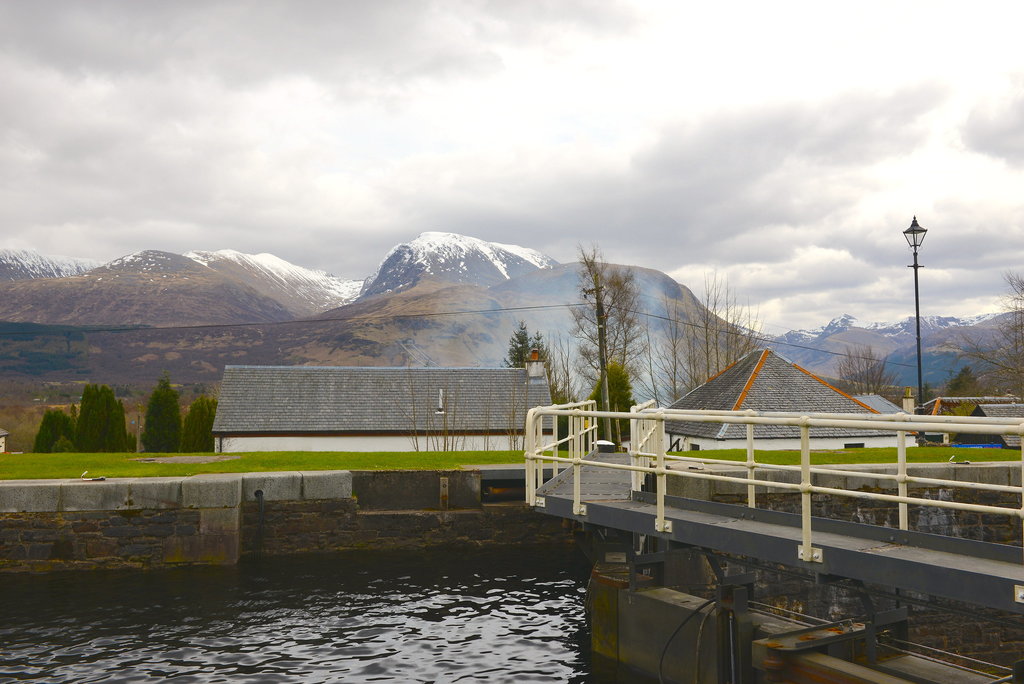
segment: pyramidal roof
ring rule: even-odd
[[[878,413],[873,408],[834,387],[816,375],[790,362],[771,350],[761,350],[750,353],[671,405],[674,409],[745,410],[820,413]],[[723,439],[741,439],[745,437],[745,426],[673,421],[668,421],[667,430],[672,433]],[[789,438],[798,434],[798,428],[783,426],[759,426],[755,427],[755,438]],[[881,432],[832,428],[813,428],[811,436],[843,436],[885,434]]]

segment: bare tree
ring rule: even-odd
[[[574,346],[571,340],[559,332],[555,336],[548,335],[548,356],[546,362],[546,367],[552,401],[556,403],[567,403],[576,401],[579,394],[575,369],[576,362]]]
[[[1006,313],[1000,317],[994,336],[985,339],[975,337],[962,340],[961,351],[963,356],[982,362],[982,377],[1001,390],[1019,397],[1024,396],[1024,274],[1009,272],[1004,276],[1009,291],[1003,298],[1003,307]]]
[[[656,400],[659,405],[670,405],[683,396],[690,387],[689,374],[687,369],[689,330],[686,320],[689,316],[680,301],[663,294],[661,303],[663,315],[659,316],[661,324],[658,328],[662,334],[648,339],[648,376],[642,384],[642,390]],[[648,324],[648,336],[652,326]]]
[[[603,326],[606,349],[606,363],[614,361],[633,372],[643,356],[645,336],[640,320],[639,306],[640,294],[631,270],[605,263],[596,247],[585,250],[581,246],[579,256],[581,266],[579,288],[582,298],[589,305],[572,309],[573,321],[571,333],[578,341],[577,349],[580,369],[586,379],[596,384],[601,375],[600,342],[600,333]],[[599,308],[603,316],[599,321]]]
[[[879,355],[872,346],[853,345],[849,347],[847,353],[838,360],[836,367],[837,375],[852,392],[859,394],[880,394],[895,387],[898,382],[897,374],[887,366],[887,359]]]
[[[761,345],[760,324],[754,311],[748,307],[739,305],[729,285],[714,272],[705,276],[702,296],[691,301],[663,295],[659,314],[650,314],[649,318],[660,322],[656,334],[649,336],[646,376],[639,379],[638,386],[642,393],[662,403],[670,404]]]
[[[720,279],[716,271],[705,275],[703,293],[691,324],[687,326],[686,357],[684,364],[687,388],[691,389],[700,385],[731,364],[758,348],[761,342],[760,324],[754,311],[738,303],[735,295],[725,279]]]

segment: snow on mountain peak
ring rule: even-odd
[[[491,284],[512,278],[537,269],[550,268],[558,263],[540,252],[519,246],[489,242],[473,237],[452,233],[430,231],[422,233],[412,241],[397,245],[388,252],[373,275],[367,279],[362,294],[379,294],[405,288],[414,283],[422,276],[433,276],[456,282],[472,282],[480,284]]]
[[[7,249],[0,249],[0,280],[16,280],[36,278],[58,278],[76,276],[101,265],[101,262],[89,259],[52,255],[43,255],[33,250]]]
[[[357,297],[362,287],[362,281],[343,279],[321,270],[310,269],[293,264],[270,253],[248,254],[229,249],[213,251],[189,251],[183,256],[218,271],[240,271],[264,281],[274,296],[288,298],[288,304],[304,315],[323,311],[349,303]]]

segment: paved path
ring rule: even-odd
[[[581,501],[630,500],[630,486],[631,480],[629,471],[619,470],[583,465],[581,469]],[[537,494],[541,496],[562,496],[573,497],[573,468],[571,465],[539,488]],[[627,453],[597,453],[586,459],[602,462],[628,465],[631,459]]]

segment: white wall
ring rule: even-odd
[[[5,435],[0,435],[0,453],[5,452],[6,452],[6,442],[7,436]]]
[[[215,449],[220,452],[299,451],[375,452],[380,451],[425,451],[440,450],[441,437],[418,437],[418,450],[414,445],[413,438],[409,436],[311,436],[289,436],[215,437]],[[518,437],[512,446],[508,435],[468,436],[448,437],[452,446],[448,451],[469,451],[522,449],[522,439]]]
[[[842,449],[849,443],[863,443],[865,448],[895,448],[898,442],[894,434],[889,436],[828,438],[810,438],[810,448],[816,450],[831,450]],[[691,451],[691,445],[698,444],[701,450],[746,449],[746,439],[726,440],[718,440],[706,438],[689,437],[668,434],[665,447],[674,451],[674,443],[677,438],[681,447],[678,451]],[[767,439],[755,440],[754,447],[759,450],[797,450],[801,449],[799,437],[791,439]],[[916,446],[912,439],[907,439],[907,447]]]

